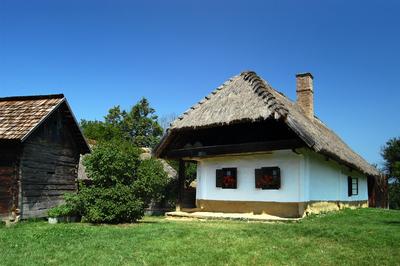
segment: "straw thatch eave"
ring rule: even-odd
[[[374,176],[379,176],[379,172],[348,146],[331,130],[316,117],[311,119],[305,115],[300,107],[285,96],[274,89],[264,80],[259,77],[255,72],[247,71],[230,79],[184,113],[173,122],[154,151],[155,156],[161,156],[175,135],[184,130],[195,130],[201,128],[209,128],[229,125],[235,123],[273,119],[283,121],[302,139],[311,150],[324,155],[338,162],[355,169],[367,175]]]

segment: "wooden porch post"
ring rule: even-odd
[[[178,194],[176,206],[176,211],[181,211],[183,207],[184,188],[185,174],[185,161],[181,159],[179,159],[179,163],[178,180]]]

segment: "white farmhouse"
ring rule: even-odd
[[[379,172],[348,146],[320,120],[314,115],[313,100],[313,77],[309,72],[296,75],[297,102],[293,102],[272,87],[253,72],[244,72],[227,81],[173,122],[154,152],[157,157],[180,160],[180,197],[177,204],[179,209],[182,197],[185,161],[197,161],[196,210],[214,212],[264,213],[284,217],[300,217],[307,213],[339,209],[345,207],[368,207],[369,191],[373,191]]]

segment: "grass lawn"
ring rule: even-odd
[[[12,227],[0,226],[0,265],[7,265],[162,265],[228,265],[288,264],[361,265],[400,265],[400,211],[392,211],[376,209],[361,209],[357,210],[347,210],[307,218],[298,223],[253,223],[234,221],[172,221],[159,217],[147,217],[138,224],[122,225],[93,225],[76,223],[51,225],[43,221],[22,222]]]

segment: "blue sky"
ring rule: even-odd
[[[388,138],[400,136],[399,102],[400,98],[400,1],[195,1],[39,1],[0,0],[0,96],[61,93],[66,95],[78,119],[101,119],[110,107],[117,105],[128,108],[143,96],[147,97],[160,116],[181,113],[227,79],[245,70],[254,70],[278,90],[295,100],[295,73],[308,71],[314,74],[315,102],[315,113],[354,149],[372,163],[381,163],[380,148]]]

